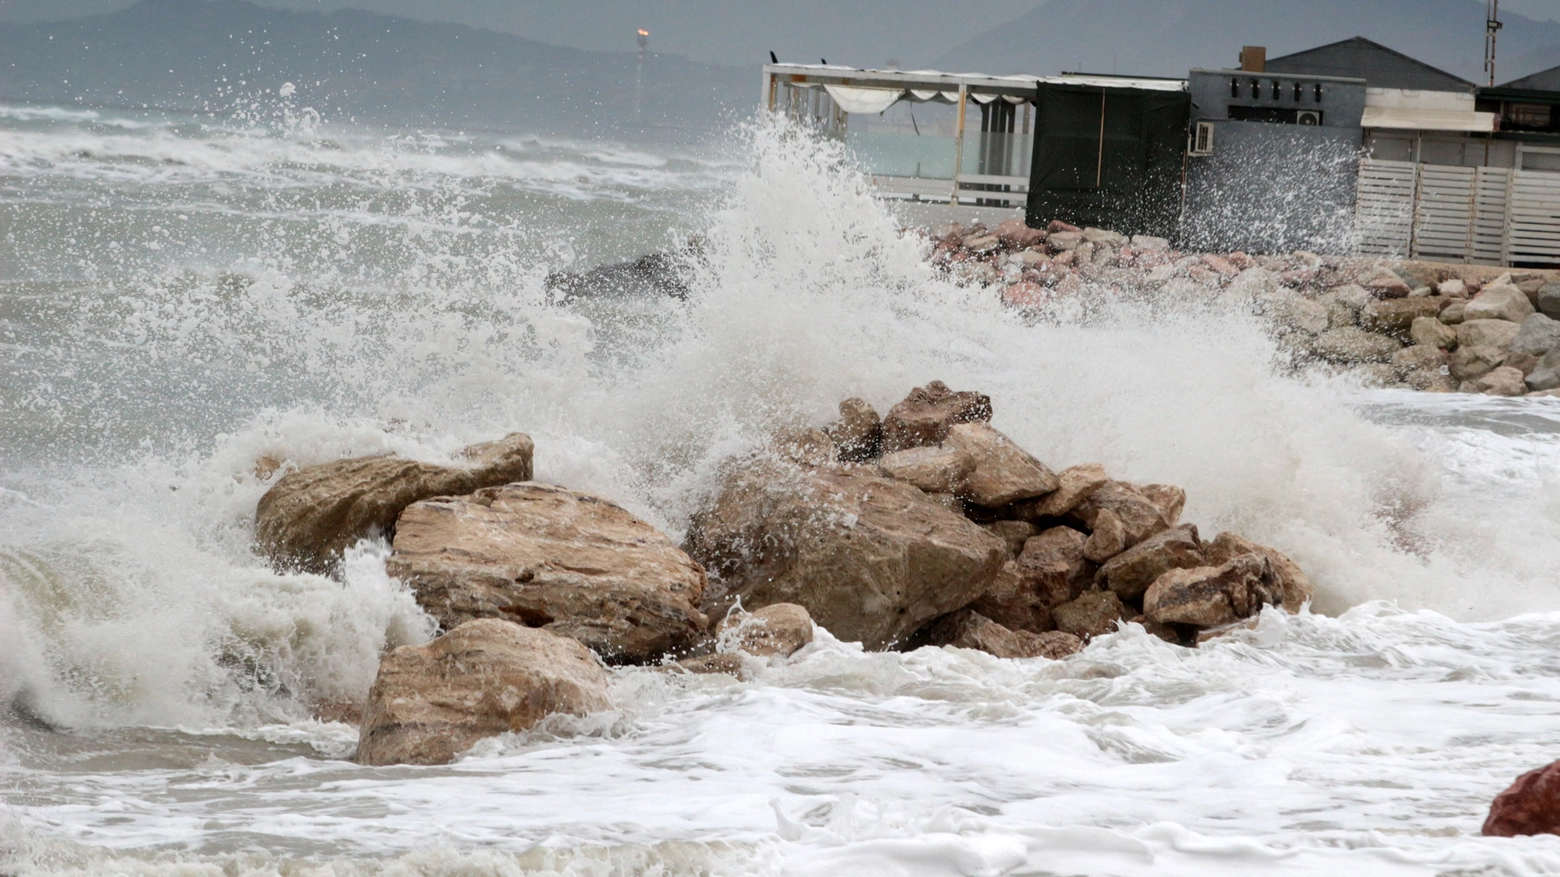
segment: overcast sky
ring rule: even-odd
[[[784,61],[816,62],[821,59],[857,66],[879,66],[893,60],[907,67],[923,66],[950,49],[1041,4],[1043,0],[795,0],[590,0],[376,0],[257,0],[263,5],[324,11],[351,8],[492,28],[551,43],[593,50],[632,51],[634,29],[643,26],[652,32],[652,48],[708,62],[748,66],[775,50]],[[0,0],[0,21],[68,18],[121,9],[135,0]],[[1541,19],[1560,20],[1560,0],[1502,0],[1501,9]],[[1413,10],[1417,0],[1385,0]]]

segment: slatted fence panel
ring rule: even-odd
[[[1501,264],[1503,260],[1503,243],[1505,234],[1507,193],[1511,169],[1482,167],[1477,169],[1475,184],[1473,220],[1469,261],[1476,264]]]
[[[1470,254],[1476,178],[1476,168],[1424,165],[1419,171],[1419,187],[1414,223],[1414,239],[1411,253],[1412,257],[1439,261],[1466,261]]]
[[[1357,186],[1356,231],[1358,249],[1361,253],[1402,257],[1410,253],[1412,242],[1414,207],[1418,168],[1415,163],[1367,160],[1361,162]]]
[[[1511,262],[1549,262],[1560,261],[1560,173],[1518,170],[1513,172],[1508,209],[1506,255]]]

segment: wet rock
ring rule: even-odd
[[[974,461],[973,469],[965,476],[959,494],[980,506],[996,508],[1051,493],[1060,486],[1059,478],[1043,464],[987,423],[971,422],[950,426],[943,447],[967,454]]]
[[[1023,219],[1016,218],[1003,221],[992,230],[1003,242],[1015,248],[1027,248],[1044,242],[1047,234],[1045,230],[1031,228],[1026,225]]]
[[[1441,370],[1417,369],[1409,371],[1402,375],[1402,381],[1412,389],[1427,392],[1454,392],[1458,386],[1458,382],[1448,374],[1443,374]]]
[[[1488,286],[1465,305],[1465,320],[1497,319],[1515,323],[1520,322],[1529,315],[1535,312],[1535,308],[1525,293],[1514,285],[1501,284]]]
[[[609,661],[638,663],[686,648],[702,637],[708,621],[698,608],[706,585],[704,570],[660,532],[607,499],[550,485],[527,482],[483,489],[467,496],[434,498],[413,504],[401,514],[386,571],[410,586],[421,606],[447,629],[473,618],[500,617],[578,640]]]
[[[1466,304],[1459,301],[1454,301],[1446,307],[1439,313],[1439,319],[1443,324],[1455,326],[1461,324],[1466,319]]]
[[[1415,320],[1421,318],[1437,318],[1446,300],[1438,297],[1409,297],[1405,298],[1373,301],[1364,306],[1360,314],[1360,326],[1365,329],[1381,333],[1407,336]]]
[[[1053,629],[1051,608],[1077,598],[1089,585],[1095,567],[1082,556],[1086,537],[1081,532],[1065,527],[1053,527],[1027,541],[1017,560],[1004,565],[987,592],[970,607],[1012,629],[1042,632]]]
[[[1151,584],[1166,571],[1206,565],[1195,525],[1187,524],[1158,533],[1116,556],[1101,566],[1096,578],[1099,583],[1126,600],[1139,600]]]
[[[955,493],[961,489],[966,479],[975,470],[975,459],[970,453],[954,447],[932,446],[920,446],[897,451],[884,455],[879,464],[883,474],[931,493]]]
[[[1094,528],[1084,545],[1084,557],[1092,562],[1101,563],[1125,550],[1127,546],[1125,525],[1110,509],[1101,509],[1095,519]]]
[[[1441,322],[1438,317],[1420,317],[1415,319],[1411,325],[1409,334],[1412,344],[1439,348],[1443,350],[1449,349],[1455,345],[1457,340],[1457,333],[1455,329]]]
[[[1168,239],[1139,234],[1131,237],[1131,246],[1138,250],[1148,252],[1166,252],[1171,248]]]
[[[1392,357],[1391,364],[1399,376],[1404,377],[1417,370],[1436,372],[1448,363],[1448,355],[1444,350],[1436,346],[1416,344],[1401,350]]]
[[[1495,798],[1481,832],[1484,836],[1509,837],[1551,834],[1560,834],[1560,761],[1522,775],[1508,788]]]
[[[1449,359],[1450,375],[1459,382],[1476,380],[1501,365],[1507,354],[1503,348],[1492,346],[1459,346],[1451,355]]]
[[[1166,526],[1176,526],[1186,503],[1186,491],[1178,486],[1162,484],[1138,485],[1138,489],[1158,510]]]
[[[1091,493],[1070,512],[1069,517],[1081,521],[1091,532],[1096,526],[1096,518],[1100,511],[1108,509],[1120,520],[1125,529],[1127,546],[1132,546],[1169,527],[1158,507],[1136,487],[1124,482],[1110,481]]]
[[[1002,243],[996,234],[972,236],[963,239],[963,247],[971,253],[986,253],[997,249]]]
[[[1049,248],[1054,251],[1068,251],[1075,250],[1083,240],[1083,231],[1056,231],[1048,234],[1046,241]]]
[[[1137,615],[1127,621],[1142,626],[1147,633],[1167,642],[1178,645],[1183,645],[1183,640],[1180,631],[1170,625],[1161,623],[1149,618],[1145,615]]]
[[[831,428],[830,435],[837,449],[837,459],[842,462],[864,462],[875,459],[881,455],[883,438],[882,421],[877,411],[863,399],[853,397],[842,401],[839,405],[839,421]]]
[[[717,634],[723,652],[739,651],[759,657],[779,656],[788,657],[813,640],[814,634],[812,619],[804,607],[791,603],[777,603],[762,607],[751,612],[730,612],[720,623]]]
[[[1077,636],[1057,631],[1038,633],[1012,630],[974,611],[967,609],[938,620],[926,633],[929,644],[978,650],[1002,658],[1018,659],[1043,657],[1055,660],[1074,654],[1082,649],[1083,643]]]
[[[1527,375],[1526,382],[1529,389],[1535,391],[1545,391],[1560,388],[1560,347],[1551,351],[1541,358],[1533,370]]]
[[[1520,370],[1507,366],[1500,366],[1473,381],[1476,391],[1486,395],[1512,397],[1525,395],[1527,388],[1524,376]]]
[[[1345,363],[1387,362],[1395,352],[1402,347],[1401,343],[1389,337],[1352,327],[1341,327],[1327,330],[1316,337],[1312,345],[1315,354],[1329,360]]]
[[[586,272],[556,272],[548,275],[544,281],[550,300],[559,304],[580,299],[611,299],[664,296],[681,299],[686,298],[688,289],[685,277],[690,261],[697,257],[698,250],[696,246],[681,252],[661,252],[649,254],[628,262],[599,267]]]
[[[1560,322],[1540,313],[1535,313],[1525,318],[1519,325],[1519,329],[1510,342],[1510,350],[1514,353],[1526,353],[1539,358],[1560,344]]]
[[[1013,516],[1024,519],[1059,518],[1070,513],[1090,495],[1110,481],[1102,465],[1094,462],[1069,467],[1057,474],[1059,486],[1056,490],[1037,500],[1015,504]]]
[[[400,647],[383,656],[363,717],[356,760],[365,765],[412,764],[447,764],[482,738],[529,729],[548,716],[561,713],[581,716],[610,708],[607,675],[590,651],[574,640],[491,617],[467,622],[425,645]]]
[[[943,508],[916,487],[865,472],[835,469],[794,469],[755,459],[732,467],[715,502],[694,516],[686,544],[690,553],[720,578],[724,592],[714,596],[717,604],[728,605],[738,597],[750,609],[787,601],[805,607],[815,621],[841,639],[880,649],[901,641],[933,619],[968,605],[985,593],[1006,558],[1006,544],[967,519]]]
[[[1083,240],[1097,245],[1101,244],[1115,248],[1120,248],[1128,243],[1127,237],[1115,231],[1091,227],[1084,227],[1083,232]]]
[[[1016,520],[1000,520],[983,525],[986,530],[1001,539],[1007,544],[1010,556],[1016,558],[1022,551],[1026,542],[1038,532],[1037,528],[1029,522]]]
[[[1309,579],[1295,562],[1286,555],[1274,548],[1256,543],[1230,532],[1221,532],[1215,539],[1203,545],[1203,554],[1208,565],[1218,567],[1241,555],[1255,553],[1265,556],[1269,561],[1279,581],[1282,607],[1288,612],[1295,613],[1314,596],[1314,587]]]
[[[933,381],[925,387],[916,388],[905,399],[890,409],[883,422],[884,451],[891,452],[913,447],[941,444],[947,436],[949,429],[957,424],[989,421],[992,415],[991,399],[983,394],[971,391],[954,392],[940,381]]]
[[[1452,278],[1440,282],[1437,286],[1437,293],[1445,297],[1454,298],[1465,298],[1468,294],[1465,282],[1459,278]]]
[[[768,441],[768,451],[781,459],[804,465],[813,466],[827,465],[835,461],[837,451],[833,440],[822,429],[809,428],[783,428],[776,431]]]
[[[469,493],[483,487],[531,479],[533,444],[527,435],[515,433],[501,440],[468,447],[460,455],[469,465],[445,466],[388,456],[345,459],[299,469],[280,478],[258,502],[255,521],[255,546],[279,565],[322,574],[331,572],[344,550],[364,537],[376,534],[389,535],[403,509],[417,501],[431,497]]]
[[[1211,628],[1234,623],[1258,613],[1264,605],[1281,601],[1282,587],[1267,557],[1257,552],[1238,556],[1218,568],[1207,566],[1167,570],[1156,579],[1144,595],[1144,613],[1153,620],[1167,624],[1188,624],[1203,628]]]
[[[1119,622],[1127,616],[1125,608],[1118,596],[1112,591],[1087,591],[1074,600],[1053,608],[1052,613],[1057,630],[1075,635],[1086,641],[1115,631]]]
[[[1304,297],[1286,288],[1257,296],[1257,304],[1262,314],[1275,324],[1281,333],[1298,332],[1314,335],[1326,330],[1331,323],[1327,304]]]
[[[1411,287],[1401,278],[1397,274],[1386,268],[1381,268],[1361,278],[1360,285],[1364,288],[1374,297],[1378,299],[1390,299],[1407,297],[1412,291]]]
[[[1462,347],[1477,347],[1484,346],[1508,349],[1520,330],[1520,326],[1516,323],[1500,320],[1470,318],[1456,328],[1458,345]]]
[[[1536,294],[1536,304],[1538,311],[1553,319],[1560,320],[1560,281],[1550,281],[1541,286]]]

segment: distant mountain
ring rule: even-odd
[[[347,10],[326,14],[265,8],[240,0],[144,0],[119,12],[62,22],[0,25],[0,99],[181,108],[228,108],[263,92],[275,96],[285,83],[293,83],[294,102],[336,116],[471,127],[516,127],[535,132],[583,133],[614,129],[632,120],[636,58],[632,53],[603,53],[564,48],[492,31]],[[731,114],[751,112],[758,73],[704,64],[671,55],[652,55],[646,63],[643,116],[652,125],[713,127]]]
[[[1050,0],[1034,10],[990,30],[939,57],[935,66],[945,70],[1048,74],[1067,71],[1182,76],[1192,67],[1234,67],[1242,45],[1266,46],[1270,58],[1356,36],[1364,36],[1474,82],[1483,82],[1485,3],[1474,0],[1207,0]],[[1536,20],[1505,11],[1499,41],[1498,80],[1505,81],[1533,72],[1550,56],[1541,50],[1560,45],[1560,23]]]

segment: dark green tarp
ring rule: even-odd
[[[1182,176],[1190,103],[1187,93],[1043,83],[1038,88],[1033,158],[1026,221],[1031,227],[1041,227],[1053,219],[1129,233],[1175,238],[1181,208]]]

